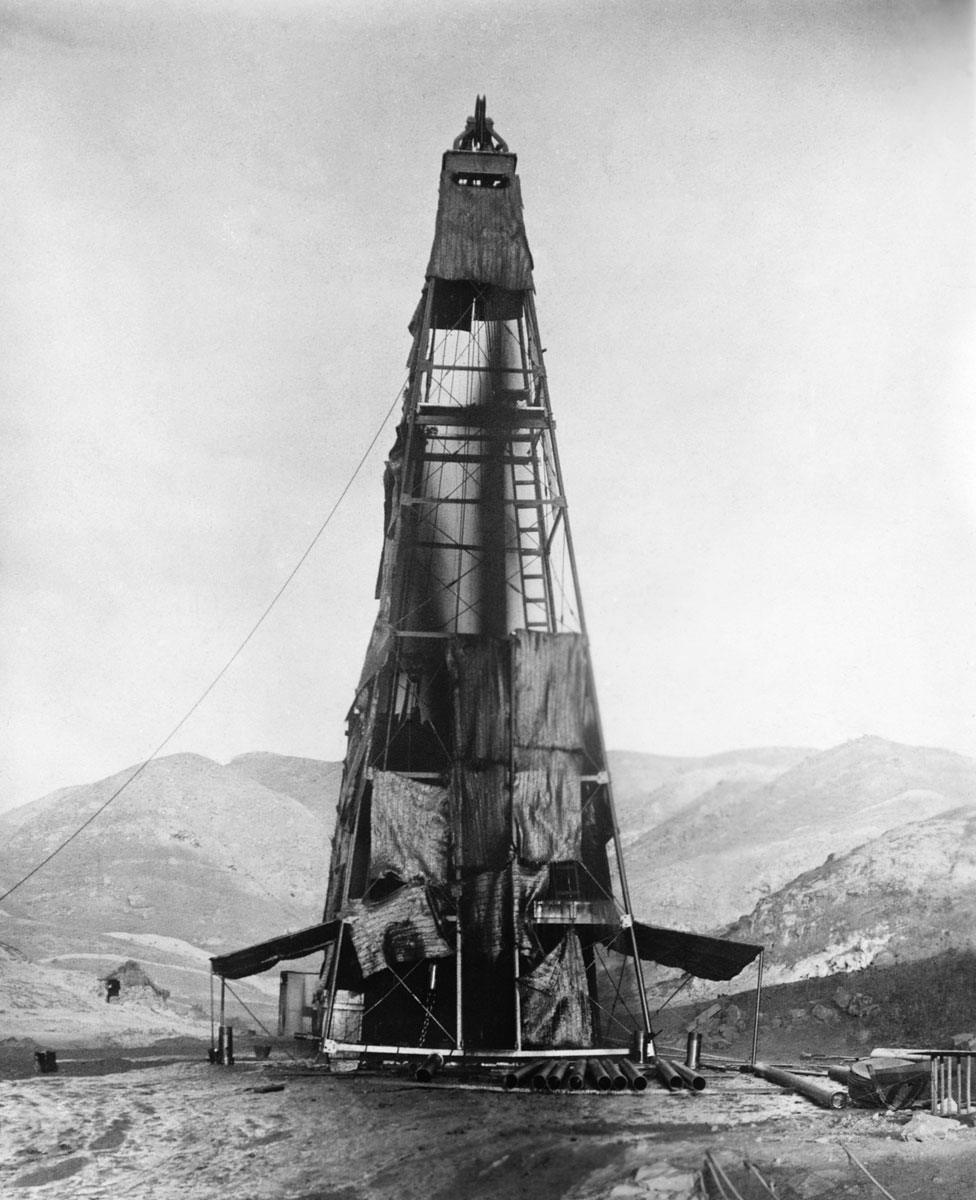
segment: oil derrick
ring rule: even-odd
[[[362,996],[361,1041],[375,1046],[447,1048],[464,1053],[622,1045],[649,1022],[603,742],[534,298],[533,265],[524,229],[516,157],[496,133],[479,96],[474,116],[443,157],[434,240],[412,334],[402,414],[386,470],[382,553],[377,586],[379,609],[352,709],[324,917],[340,929],[322,968],[328,1005],[323,1034],[338,1037],[336,997],[351,991]]]

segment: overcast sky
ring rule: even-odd
[[[518,154],[541,323],[606,732],[610,747],[693,755],[752,745],[828,746],[867,733],[976,754],[976,411],[974,407],[972,210],[972,14],[968,5],[904,0],[664,0],[410,3],[0,0],[0,197],[3,546],[0,808],[144,760],[222,667],[309,543],[403,384],[408,332],[432,238],[440,158],[484,91],[496,128]],[[222,760],[251,749],[340,759],[345,721],[375,610],[372,591],[380,546],[382,465],[392,421],[342,508],[265,626],[171,745]]]

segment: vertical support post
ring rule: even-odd
[[[933,1115],[937,1114],[938,1096],[938,1056],[933,1054],[930,1058],[930,1110]]]
[[[758,955],[757,968],[756,1004],[751,1055],[751,1065],[755,1066],[757,1060],[762,987],[764,960],[764,947]]]
[[[212,966],[210,976],[210,1018],[211,1040],[211,1062],[216,1052],[215,1009],[214,978],[214,972]]]
[[[459,783],[453,790],[456,795],[453,827],[455,862],[454,874],[457,886],[455,927],[455,1041],[458,1050],[463,1052],[464,1046],[463,983],[463,929],[462,912],[463,894],[461,814],[458,809],[461,799],[461,788]]]
[[[334,946],[332,968],[330,974],[326,1019],[324,1023],[322,1037],[324,1041],[332,1036],[335,1003],[338,985],[339,967],[345,925],[345,921],[340,921],[339,930]]]
[[[233,1066],[233,1036],[232,1031],[227,1025],[225,1016],[226,1010],[226,979],[221,975],[220,1008],[220,1013],[218,1035],[218,1060],[222,1066]]]
[[[519,897],[518,874],[517,837],[514,800],[515,780],[515,724],[516,714],[515,661],[516,647],[515,638],[509,636],[509,745],[508,782],[510,830],[512,848],[510,866],[512,921],[513,1000],[515,1031],[515,1049],[521,1051],[522,1045],[519,950]]]

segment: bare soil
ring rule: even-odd
[[[783,1200],[876,1197],[882,1194],[845,1152],[849,1150],[899,1200],[926,1200],[935,1195],[970,1196],[976,1188],[976,1130],[961,1122],[942,1122],[947,1136],[907,1143],[899,1137],[911,1114],[819,1109],[809,1101],[733,1069],[706,1069],[706,1091],[670,1093],[653,1084],[646,1092],[613,1094],[504,1092],[495,1076],[468,1083],[446,1076],[427,1086],[389,1070],[334,1074],[279,1043],[268,1061],[255,1060],[245,1045],[234,1067],[211,1066],[204,1045],[192,1043],[119,1051],[62,1051],[59,1074],[12,1078],[0,1082],[0,1195],[13,1196],[187,1200],[232,1196],[255,1200],[481,1200],[500,1198],[600,1200],[634,1181],[641,1166],[664,1162],[682,1170],[701,1171],[706,1151],[715,1156],[745,1200],[767,1195],[744,1163],[753,1162]]]

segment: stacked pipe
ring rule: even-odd
[[[586,1088],[603,1092],[642,1091],[647,1090],[649,1078],[656,1077],[669,1090],[689,1089],[697,1093],[705,1088],[707,1082],[700,1074],[683,1064],[676,1064],[667,1059],[651,1058],[646,1068],[626,1058],[595,1057],[578,1060],[566,1059],[538,1059],[509,1069],[503,1078],[503,1086],[509,1090],[525,1086],[535,1091],[581,1090]]]
[[[508,1070],[502,1079],[505,1089],[528,1087],[536,1091],[577,1091],[586,1088],[601,1091],[643,1091],[647,1086],[647,1079],[636,1066],[625,1059],[600,1058],[570,1059],[563,1058],[535,1060]]]
[[[706,1088],[706,1079],[692,1068],[684,1064],[676,1063],[666,1058],[658,1057],[655,1061],[655,1068],[659,1079],[663,1086],[670,1090],[680,1090],[686,1087],[695,1092],[700,1092]]]

